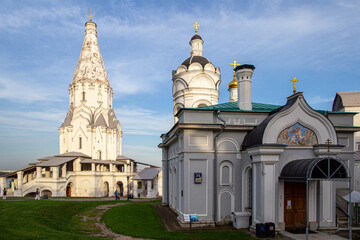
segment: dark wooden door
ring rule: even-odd
[[[284,211],[285,225],[285,229],[288,230],[304,229],[306,226],[306,184],[301,182],[285,182],[284,191]]]
[[[71,187],[72,186],[68,185],[66,191],[66,193],[67,197],[71,197]]]

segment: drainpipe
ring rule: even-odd
[[[170,188],[169,183],[169,166],[168,151],[168,147],[165,147],[166,153],[166,171],[167,169],[166,174],[166,186],[167,190],[166,192],[167,202],[168,207],[169,205],[169,192]]]
[[[219,135],[223,132],[226,126],[226,121],[219,117],[220,113],[219,109],[217,112],[216,110],[216,118],[223,122],[222,128],[220,130],[215,136],[214,139],[214,152],[213,173],[214,191],[214,200],[213,198],[214,203],[213,207],[214,211],[214,219],[215,225],[217,222],[217,183],[217,143],[217,139]]]

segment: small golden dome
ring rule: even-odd
[[[229,89],[233,88],[237,88],[238,84],[237,85],[237,80],[235,76],[235,72],[234,75],[234,77],[232,81],[229,83],[228,87]]]

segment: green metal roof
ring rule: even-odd
[[[228,102],[215,105],[206,106],[197,108],[182,108],[185,109],[208,110],[217,110],[231,112],[270,112],[277,109],[277,108],[282,107],[282,105],[278,105],[259,103],[252,103],[252,110],[240,110],[237,105],[237,101],[233,102]],[[313,109],[316,111],[325,115],[329,113],[336,114],[355,114],[357,113],[351,112],[340,112],[323,110],[319,110]]]
[[[237,105],[237,101],[235,102],[228,102],[220,104],[208,106],[201,107],[195,109],[219,110],[222,111],[247,112],[270,112],[282,106],[278,105],[277,105],[258,103],[252,103],[252,110],[240,110]]]

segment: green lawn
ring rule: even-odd
[[[112,229],[114,232],[134,237],[158,239],[196,239],[200,240],[221,239],[254,239],[249,235],[240,231],[219,231],[201,230],[189,232],[190,231],[170,232],[166,231],[156,213],[152,204],[140,203],[136,204],[129,204],[116,207],[107,211],[103,217],[107,227]]]
[[[101,239],[99,238],[90,237],[81,226],[81,220],[78,216],[87,212],[99,205],[112,203],[111,202],[89,201],[84,202],[78,201],[55,201],[43,200],[39,201],[29,200],[23,201],[0,201],[0,239]]]

